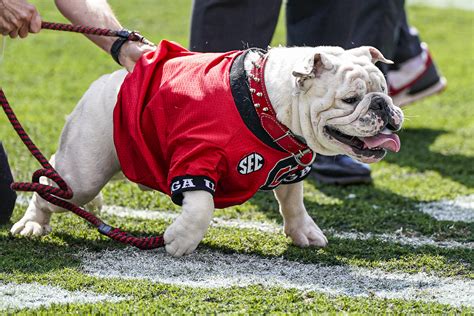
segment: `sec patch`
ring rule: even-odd
[[[264,159],[260,154],[256,153],[253,153],[248,155],[241,159],[237,167],[238,172],[243,175],[249,174],[255,172],[263,168],[264,163]]]

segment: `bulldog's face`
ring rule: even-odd
[[[383,74],[373,63],[380,61],[389,63],[378,50],[372,47],[362,47],[346,51],[335,47],[321,47],[293,71],[298,96],[303,103],[309,104],[309,116],[312,124],[302,131],[310,147],[318,153],[328,155],[345,154],[364,162],[371,163],[381,160],[385,155],[387,150],[397,152],[400,148],[400,140],[394,132],[400,130],[403,120],[403,114],[400,108],[395,106],[387,93],[387,86]]]

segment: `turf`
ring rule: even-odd
[[[377,314],[389,311],[393,313],[421,313],[428,314],[445,312],[468,315],[469,310],[464,308],[450,308],[440,304],[430,304],[392,299],[352,298],[345,296],[332,297],[322,294],[277,288],[265,288],[261,286],[234,287],[223,290],[209,289],[201,289],[155,284],[145,281],[122,281],[115,279],[104,280],[77,274],[72,271],[61,271],[67,275],[67,279],[57,274],[45,276],[42,282],[58,284],[67,289],[72,290],[87,288],[99,293],[106,293],[129,297],[129,299],[118,303],[102,303],[82,305],[77,304],[61,305],[38,309],[37,313],[58,314],[153,314],[157,312],[161,314],[176,313],[222,313],[247,314],[277,312],[283,313],[320,312],[349,312]],[[28,310],[17,314],[29,314]]]
[[[409,7],[409,18],[418,28],[423,39],[429,43],[434,59],[448,80],[449,86],[446,92],[405,109],[407,120],[401,133],[402,151],[397,154],[391,154],[382,162],[372,165],[374,183],[369,186],[322,186],[309,179],[305,184],[305,200],[307,208],[323,230],[393,233],[402,231],[404,235],[430,237],[437,240],[474,241],[474,223],[439,221],[417,209],[420,203],[474,194],[474,105],[472,65],[474,61],[473,21],[474,13],[451,9]],[[473,313],[469,308],[457,309],[446,305],[370,297],[358,298],[259,286],[211,289],[180,287],[137,280],[95,278],[82,274],[77,253],[84,250],[97,251],[123,247],[106,239],[70,213],[54,217],[54,233],[41,239],[11,238],[8,234],[9,225],[0,226],[0,282],[37,283],[57,285],[69,290],[82,290],[123,295],[130,298],[119,303],[73,304],[41,308],[37,312],[54,314],[81,313],[235,313],[301,312],[408,313]],[[44,31],[39,35],[20,41],[8,41],[4,65],[0,72],[0,83],[23,124],[40,148],[49,156],[54,152],[66,116],[93,80],[118,68],[111,59],[80,35]],[[357,241],[329,236],[330,246],[325,249],[299,249],[281,234],[248,229],[213,227],[199,248],[217,252],[255,254],[265,258],[285,258],[292,261],[330,265],[347,265],[410,273],[427,272],[438,276],[474,279],[474,250],[470,248],[442,248],[431,246],[417,247],[373,239]],[[167,38],[187,46],[191,0],[159,2],[146,0],[136,3],[114,0],[110,3],[125,26],[141,30],[148,38],[156,40]],[[105,204],[157,210],[179,211],[167,197],[151,192],[141,192],[133,184],[118,180],[104,189]],[[216,211],[216,216],[220,218],[282,223],[273,194],[259,193],[250,201],[240,206]],[[17,180],[27,180],[38,166],[14,134],[4,116],[0,115],[0,138],[6,147]],[[106,215],[107,222],[125,227],[133,232],[162,233],[170,221],[127,219]],[[35,1],[45,20],[64,21],[51,2]],[[280,22],[272,45],[284,44],[284,27]],[[13,220],[19,220],[24,210],[24,206],[17,206]]]

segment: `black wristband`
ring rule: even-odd
[[[119,60],[119,57],[120,51],[122,47],[128,40],[127,38],[120,37],[114,42],[110,50],[111,55],[114,60],[120,65],[122,66],[122,65]]]
[[[171,194],[171,198],[174,203],[181,206],[184,198],[183,192],[200,190],[209,192],[210,194],[214,195],[216,186],[214,181],[210,178],[205,176],[195,176],[187,175],[185,176],[179,176],[172,179],[170,188]]]

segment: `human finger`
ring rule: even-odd
[[[16,38],[18,35],[18,30],[19,32],[18,28],[15,28],[14,30],[9,33],[9,36],[12,38]]]
[[[29,31],[33,33],[38,33],[41,29],[41,24],[42,22],[41,17],[36,9],[32,17],[31,21],[29,25]]]
[[[18,32],[18,34],[20,37],[21,38],[25,38],[28,34],[29,28],[28,23],[27,25],[26,23],[22,25]]]

